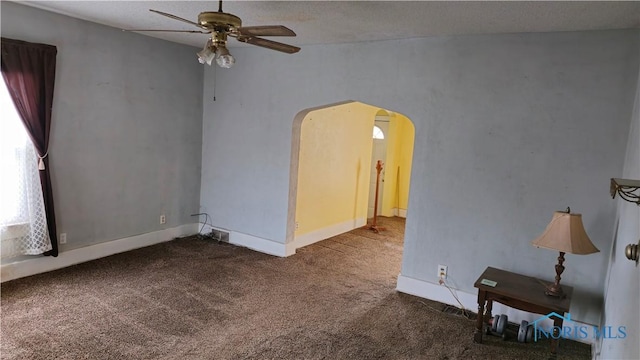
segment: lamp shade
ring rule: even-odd
[[[586,233],[582,221],[581,214],[575,214],[564,212],[556,211],[543,234],[532,242],[533,246],[555,250],[561,252],[575,254],[591,254],[599,251],[593,244]]]

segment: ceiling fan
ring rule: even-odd
[[[150,32],[177,32],[211,34],[203,49],[197,53],[199,62],[211,65],[214,59],[220,67],[229,68],[235,63],[235,59],[230,53],[226,46],[228,36],[235,37],[238,41],[290,54],[298,52],[301,48],[290,45],[262,38],[258,36],[296,36],[295,32],[282,25],[250,26],[243,27],[241,19],[235,15],[222,12],[222,0],[219,0],[219,8],[217,12],[211,11],[200,12],[197,23],[168,13],[150,9],[150,11],[164,16],[196,26],[200,30],[168,30],[146,29],[127,29],[123,31]]]

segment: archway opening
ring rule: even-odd
[[[287,229],[287,255],[291,255],[299,248],[366,225],[369,217],[371,190],[376,186],[371,177],[375,170],[375,163],[378,157],[384,157],[384,175],[380,182],[379,217],[406,217],[407,212],[411,169],[415,131],[412,122],[404,115],[375,106],[353,101],[347,101],[315,108],[306,109],[297,114],[293,126],[289,202]],[[384,147],[376,149],[374,142],[384,140]]]

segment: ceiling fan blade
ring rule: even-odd
[[[261,38],[255,37],[237,37],[239,41],[251,44],[286,53],[291,54],[298,52],[301,48],[290,45],[269,40]]]
[[[123,29],[123,31],[132,32],[174,32],[191,33],[195,33],[210,34],[211,32],[212,31],[191,30],[172,30],[152,29]]]
[[[195,22],[179,17],[175,15],[163,12],[157,10],[149,9],[149,11],[168,17],[172,19],[184,22],[201,28],[202,26]]]
[[[237,29],[239,34],[245,36],[296,36],[296,33],[290,29],[284,26],[280,25],[267,25],[265,26],[255,26],[241,27]]]

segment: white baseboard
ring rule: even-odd
[[[393,216],[405,218],[407,217],[407,211],[406,209],[394,208],[393,207],[392,212]]]
[[[255,236],[234,231],[231,231],[229,238],[230,243],[237,245],[246,247],[264,253],[281,257],[289,256],[287,249],[286,244]]]
[[[396,290],[405,293],[425,298],[439,302],[460,307],[460,305],[446,287],[438,284],[412,278],[399,274]],[[464,308],[477,313],[477,295],[471,294],[457,290],[452,289],[464,307]],[[494,312],[496,311],[497,303],[494,306]]]
[[[294,255],[296,249],[309,245],[314,243],[352,230],[366,225],[367,218],[359,218],[334,225],[295,237],[293,242],[287,244],[249,234],[244,233],[208,225],[205,225],[203,232],[208,233],[213,229],[229,233],[229,243],[249,248],[253,250],[276,256],[283,257]]]
[[[362,218],[353,219],[340,223],[336,224],[304,234],[295,236],[293,243],[294,249],[297,249],[329,238],[341,234],[348,232],[357,228],[365,226],[367,222],[366,216]]]
[[[229,243],[239,246],[245,247],[256,251],[280,257],[286,257],[295,254],[295,248],[289,245],[264,238],[218,227],[213,227],[209,225],[205,225],[203,229],[203,233],[211,232],[212,229],[225,232],[229,234]]]
[[[198,232],[198,224],[194,223],[125,238],[110,241],[67,251],[60,252],[57,257],[45,256],[40,256],[0,265],[0,281],[3,282],[50,271],[124,252],[168,241],[178,237],[192,235]]]
[[[447,287],[434,282],[434,283],[405,276],[401,274],[399,274],[396,290],[404,293],[455,306],[459,308],[460,306]],[[503,314],[507,315],[510,323],[520,324],[522,320],[532,322],[540,318],[540,315],[522,311],[515,309],[494,301],[492,309],[492,315]],[[451,290],[455,293],[465,309],[477,313],[478,311],[477,294],[472,294],[451,288]],[[583,325],[593,326],[577,321],[564,321],[563,326],[573,327]],[[595,346],[596,339],[587,338],[585,339],[575,339],[578,341]],[[552,327],[553,324],[551,320],[544,320],[545,327]]]

